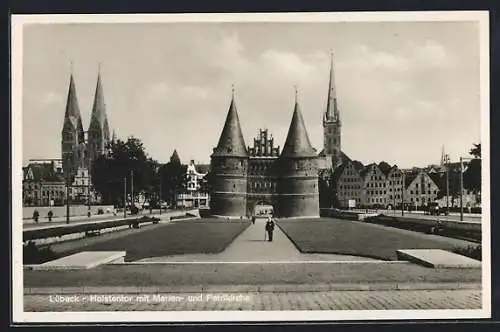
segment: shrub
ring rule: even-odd
[[[99,208],[97,212],[98,215],[100,215],[104,214],[104,210],[101,208]]]
[[[475,259],[481,261],[482,259],[482,250],[481,245],[469,245],[471,246],[463,247],[458,247],[451,250],[455,253]]]
[[[58,256],[51,250],[50,246],[44,247],[40,247],[42,248],[36,246],[33,241],[28,241],[28,243],[24,245],[23,250],[23,264],[39,264],[58,258]]]

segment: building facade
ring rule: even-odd
[[[345,162],[335,170],[340,174],[336,178],[336,190],[338,202],[341,208],[358,207],[363,204],[362,198],[364,181],[360,173],[362,169],[355,163],[349,160]]]
[[[23,168],[23,206],[39,206],[60,205],[64,204],[66,197],[66,184],[64,180],[64,176],[62,171],[62,167],[59,162],[53,160],[51,161],[31,161],[27,166]]]
[[[283,150],[280,155],[278,147],[274,147],[274,141],[266,130],[261,130],[252,147],[247,149],[243,137],[236,108],[233,92],[230,106],[218,144],[214,149],[211,159],[212,182],[210,195],[211,199],[210,207],[212,215],[231,217],[237,217],[254,215],[256,206],[263,202],[273,206],[274,214],[281,218],[296,217],[319,217],[318,171],[316,151],[312,147],[304,123],[299,105],[296,98],[292,119]]]
[[[406,187],[404,201],[406,205],[410,205],[416,207],[420,207],[424,206],[429,203],[437,200],[440,188],[427,173],[423,171],[418,171],[420,172],[416,172],[405,174],[405,183]]]
[[[198,171],[193,159],[187,167],[185,182],[186,180],[186,192],[177,195],[177,206],[185,207],[204,208],[209,208],[209,197],[208,192],[203,191],[203,182],[207,180],[205,178],[208,173],[202,173]]]

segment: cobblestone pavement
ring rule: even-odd
[[[400,290],[398,291],[339,291],[317,292],[287,292],[233,293],[189,293],[137,294],[114,294],[74,295],[68,294],[54,295],[24,295],[24,311],[180,311],[189,311],[250,310],[407,310],[430,309],[481,309],[481,290]]]

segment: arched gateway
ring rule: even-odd
[[[280,218],[299,217],[319,217],[318,169],[316,152],[312,147],[304,123],[299,105],[296,99],[292,120],[282,153],[279,148],[274,146],[274,140],[267,130],[260,130],[258,136],[254,140],[253,147],[246,148],[241,130],[233,94],[230,106],[218,144],[214,149],[211,159],[212,181],[210,206],[212,215],[231,217],[249,216],[254,215],[256,205],[263,202],[273,207],[273,214]]]

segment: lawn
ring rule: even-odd
[[[83,239],[71,244],[72,249],[68,248],[63,254],[59,249],[57,253],[67,255],[75,252],[84,251],[126,251],[125,261],[133,261],[150,257],[156,257],[180,254],[209,253],[217,253],[221,252],[244,230],[250,225],[250,221],[234,221],[228,222],[215,219],[198,219],[200,220],[179,221],[166,224],[161,224],[145,227],[138,230],[129,230],[123,235],[113,236],[105,241],[97,241],[93,239]]]
[[[430,235],[389,227],[359,222],[328,218],[323,218],[314,220],[299,220],[279,221],[278,225],[302,253],[330,253],[351,255],[388,260],[397,260],[396,250],[403,249],[438,249],[451,250],[458,247],[466,247],[475,243],[434,235]]]

